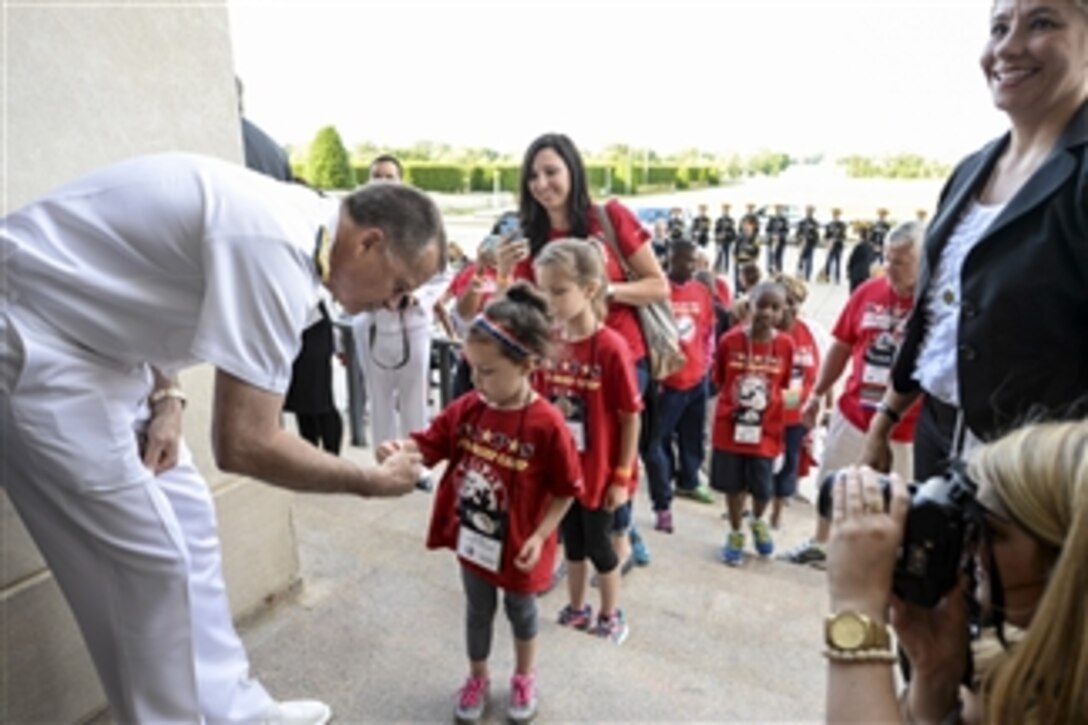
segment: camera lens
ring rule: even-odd
[[[831,519],[832,499],[832,492],[835,481],[839,475],[845,475],[845,470],[839,469],[827,474],[820,484],[817,502],[817,507],[820,517]],[[887,511],[891,496],[891,479],[886,475],[880,474],[878,480],[883,495],[885,511]]]

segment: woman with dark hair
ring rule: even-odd
[[[601,239],[607,278],[606,295],[608,306],[605,323],[623,336],[635,361],[637,382],[643,396],[647,398],[651,383],[647,351],[635,307],[667,299],[670,293],[668,282],[654,254],[649,235],[633,213],[614,199],[599,206],[592,203],[583,159],[571,139],[564,134],[550,133],[534,139],[525,153],[521,171],[519,210],[523,239],[508,238],[498,249],[498,280],[500,287],[517,278],[535,281],[531,262],[549,241],[560,238]],[[648,555],[630,524],[630,503],[617,510],[616,535],[630,531],[637,563],[648,563]],[[621,561],[626,561],[626,536],[617,536]],[[623,264],[633,272],[634,279],[628,281]],[[621,250],[626,259],[617,259],[613,246]],[[610,230],[614,236],[615,245],[606,242]],[[648,428],[644,418],[643,431]]]

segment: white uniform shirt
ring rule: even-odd
[[[179,153],[143,156],[103,168],[54,191],[5,218],[0,233],[0,258],[7,259],[8,271],[0,281],[3,295],[30,309],[62,335],[101,356],[104,362],[128,366],[150,363],[169,374],[203,360],[255,386],[280,394],[286,390],[303,329],[316,319],[321,287],[313,258],[317,233],[324,224],[334,238],[339,204],[300,186],[282,183],[223,161]]]
[[[929,286],[925,303],[927,330],[917,358],[914,377],[926,391],[947,404],[959,407],[959,390],[957,374],[958,327],[961,303],[961,279],[964,260],[1005,205],[985,206],[974,200],[964,213],[943,249]]]
[[[400,312],[381,307],[369,312],[361,313],[356,316],[357,326],[362,332],[356,334],[365,334],[371,323],[375,324],[376,334],[401,335],[402,328],[410,331],[426,329],[430,330],[434,324],[434,306],[449,286],[449,275],[446,271],[435,275],[412,293],[415,303],[405,309],[402,316]]]

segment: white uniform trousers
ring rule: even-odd
[[[374,345],[370,344],[370,312],[357,316],[355,325],[356,347],[364,374],[368,398],[373,446],[385,441],[404,438],[413,431],[424,429],[427,424],[427,399],[429,384],[431,348],[433,326],[410,319],[407,326],[408,354],[404,355],[404,334],[401,330],[387,331],[379,327],[374,336]]]
[[[18,308],[0,309],[0,449],[3,453],[2,484],[49,565],[76,618],[106,692],[114,719],[123,722],[225,722],[258,720],[273,702],[262,686],[250,677],[247,655],[234,629],[223,579],[214,505],[208,488],[183,443],[177,466],[157,476],[142,465],[135,431],[146,422],[150,372],[146,367],[124,368],[60,338],[46,323]]]

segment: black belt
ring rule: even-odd
[[[923,411],[931,420],[941,435],[945,437],[949,443],[949,451],[956,456],[963,450],[966,431],[966,422],[962,408],[945,403],[929,393],[924,393]]]

